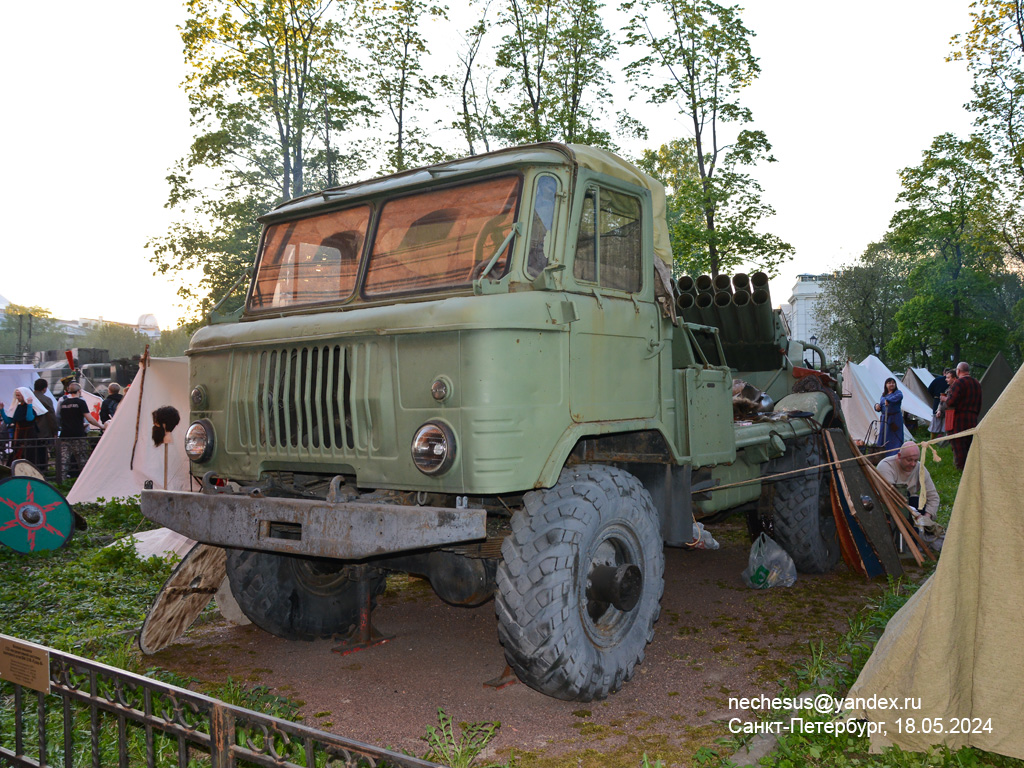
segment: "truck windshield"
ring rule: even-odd
[[[267,230],[250,305],[251,309],[281,308],[299,304],[312,304],[343,300],[354,293],[359,261],[370,218],[370,206],[364,205],[339,211],[334,211],[305,219],[272,225]]]
[[[370,257],[364,291],[367,297],[396,293],[417,292],[455,287],[468,284],[478,277],[506,239],[515,220],[521,188],[520,176],[509,176],[411,195],[389,201],[384,205]],[[510,242],[489,273],[489,277],[501,277],[509,268]]]
[[[471,284],[501,249],[488,277],[500,277],[508,271],[511,240],[502,249],[516,219],[522,180],[517,174],[399,197],[382,203],[362,294],[373,298],[394,294],[448,289]],[[356,293],[360,262],[372,214],[370,205],[362,205],[268,226],[249,306],[251,311],[344,301]]]

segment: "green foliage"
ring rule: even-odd
[[[751,110],[740,103],[740,92],[760,75],[760,66],[749,45],[754,33],[743,24],[738,6],[726,7],[708,0],[627,0],[622,8],[633,15],[626,28],[626,44],[643,52],[640,58],[624,67],[627,75],[655,104],[676,103],[693,138],[698,183],[685,193],[698,203],[702,219],[698,224],[685,215],[679,217],[679,243],[672,247],[688,261],[685,270],[718,275],[747,262],[771,275],[775,274],[780,263],[792,256],[792,247],[774,235],[756,232],[756,225],[775,211],[760,198],[763,191],[758,182],[743,169],[760,161],[773,162],[770,145],[764,132],[744,127],[753,121]]]
[[[174,329],[161,332],[160,338],[150,344],[150,354],[154,357],[172,357],[184,355],[191,339],[197,329],[198,324],[186,324]]]
[[[34,352],[53,349],[63,349],[70,346],[70,339],[57,320],[53,319],[49,310],[35,306],[31,307],[9,304],[0,317],[0,355],[29,355]]]
[[[859,360],[875,352],[875,346],[884,347],[896,331],[895,315],[909,298],[907,279],[912,263],[911,259],[894,252],[889,241],[871,244],[856,262],[841,267],[820,281],[822,290],[814,308],[821,321],[819,331],[821,342],[834,358],[840,360]]]
[[[890,356],[898,360],[944,364],[950,357],[957,361],[969,358],[988,362],[1000,349],[1013,358],[1012,335],[1015,330],[1011,307],[999,299],[1000,285],[1013,288],[1014,278],[1003,271],[1003,255],[998,240],[997,188],[992,171],[992,154],[985,140],[978,135],[963,141],[949,134],[942,134],[923,154],[922,164],[901,171],[902,191],[897,199],[904,205],[891,219],[891,241],[895,250],[917,259],[906,280],[911,291],[908,299],[895,315],[897,331],[885,346]]]
[[[441,763],[452,768],[469,768],[475,765],[476,759],[494,737],[500,727],[500,723],[496,722],[460,723],[458,734],[450,716],[445,713],[443,709],[438,708],[438,727],[428,725],[424,739],[429,747],[424,759]],[[481,768],[501,768],[496,763]]]
[[[76,346],[108,350],[111,359],[141,355],[150,341],[148,336],[137,331],[133,328],[114,323],[100,323],[88,331],[81,339],[77,340]]]
[[[424,69],[424,58],[429,51],[420,28],[424,18],[446,19],[446,8],[421,0],[398,0],[386,3],[374,0],[359,5],[359,19],[365,30],[365,41],[370,59],[369,86],[377,101],[383,104],[385,118],[391,118],[393,140],[389,142],[385,154],[388,170],[395,172],[444,159],[442,152],[428,141],[428,132],[416,123],[415,115],[419,106],[437,97],[449,84],[445,76],[429,76]]]
[[[366,113],[365,98],[357,91],[359,69],[347,55],[348,4],[322,0],[268,0],[264,2],[217,0],[186,0],[187,19],[181,30],[188,75],[183,85],[189,99],[195,137],[189,152],[168,177],[170,191],[167,205],[182,215],[166,234],[147,243],[158,273],[191,273],[178,293],[198,318],[207,313],[252,262],[260,231],[255,219],[275,203],[301,194],[309,187],[337,185],[343,167],[351,173],[363,168],[355,157],[347,157],[337,142],[354,120]],[[222,308],[227,313],[241,305],[240,294]]]
[[[511,102],[495,112],[495,133],[514,144],[548,141],[563,141],[611,148],[611,135],[598,124],[603,108],[610,100],[608,64],[615,54],[615,47],[599,13],[602,4],[594,0],[506,0],[498,23],[505,33],[496,53],[496,64],[504,73],[498,90],[512,97]]]
[[[130,545],[122,543],[106,549],[106,544],[144,527],[152,527],[141,515],[136,499],[76,506],[90,524],[88,530],[76,532],[69,542],[59,550],[31,555],[22,555],[0,547],[0,624],[6,634],[77,653],[86,644],[94,654],[114,653],[141,624],[150,603],[174,567],[170,562],[157,559],[140,560]]]
[[[491,117],[490,70],[479,62],[485,36],[491,27],[487,17],[491,2],[487,2],[479,20],[463,35],[465,46],[458,54],[459,64],[459,75],[450,81],[452,88],[458,90],[460,108],[453,126],[464,138],[468,146],[468,155],[477,155],[478,145],[486,152],[490,150],[490,142],[493,132]]]
[[[1022,137],[1024,114],[1024,41],[1022,23],[1024,9],[1021,0],[978,0],[970,5],[973,26],[966,34],[954,36],[953,42],[956,47],[950,58],[965,61],[973,78],[973,98],[966,107],[975,114],[975,124],[992,151],[993,178],[999,181],[996,209],[999,222],[997,227],[1004,255],[1019,267],[1024,265],[1024,220],[1024,143]]]

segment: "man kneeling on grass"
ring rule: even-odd
[[[915,518],[914,524],[923,531],[922,537],[932,548],[937,550],[941,548],[944,532],[936,522],[936,516],[940,501],[938,492],[926,467],[919,466],[920,448],[912,441],[906,441],[896,455],[887,457],[880,461],[877,468],[880,474],[908,499],[910,506],[922,513],[920,519]],[[922,487],[925,498],[924,510],[919,510],[919,504]]]

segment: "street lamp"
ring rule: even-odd
[[[809,339],[810,343],[813,347],[817,345],[817,338],[815,334],[812,334]],[[812,347],[811,368],[815,368],[814,364],[815,358],[815,351]]]

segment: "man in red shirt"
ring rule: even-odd
[[[947,408],[954,410],[952,432],[960,432],[977,426],[982,402],[982,389],[979,381],[970,375],[970,365],[965,362],[959,362],[956,369],[956,378],[950,389],[949,395],[940,397],[946,404]],[[958,470],[963,471],[973,437],[969,436],[952,440],[951,445],[954,455],[954,464]]]

